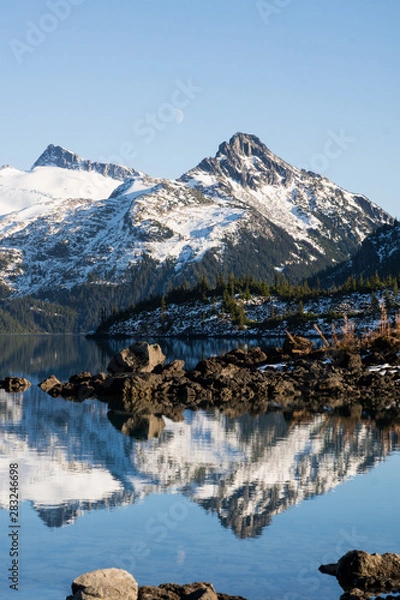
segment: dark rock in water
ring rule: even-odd
[[[252,366],[259,366],[263,364],[267,361],[267,355],[258,347],[253,347],[246,351],[241,349],[236,349],[226,353],[223,357],[225,363],[232,363],[241,366],[249,367]]]
[[[221,593],[217,593],[218,599],[219,600],[245,600],[247,599],[241,596],[233,596],[226,594]]]
[[[87,372],[72,376],[65,385],[52,375],[39,386],[51,395],[81,402],[94,397],[108,403],[110,410],[136,416],[163,415],[174,420],[180,420],[185,409],[195,410],[219,408],[226,416],[237,416],[245,414],[262,414],[272,409],[283,409],[288,414],[296,410],[321,413],[329,409],[340,415],[358,419],[367,416],[383,425],[400,421],[400,369],[371,370],[363,364],[364,355],[346,350],[311,350],[313,343],[298,337],[288,336],[286,350],[277,348],[267,355],[259,348],[253,348],[248,351],[236,350],[200,361],[192,371],[185,371],[183,361],[176,360],[164,366],[164,355],[159,346],[141,342],[123,350],[112,359],[109,368],[112,374],[100,373],[94,376]],[[133,422],[123,427],[128,436],[137,429]]]
[[[319,571],[324,574],[327,574],[332,576],[336,576],[338,567],[338,563],[328,563],[330,564],[322,565],[319,567]]]
[[[108,569],[104,569],[86,573],[75,579],[72,584],[72,596],[68,596],[66,600],[122,600],[137,600],[138,596],[138,584],[132,575],[121,569],[112,568]]]
[[[319,570],[323,573],[336,576],[340,585],[347,593],[342,596],[343,600],[349,600],[354,597],[368,597],[372,594],[392,592],[400,588],[400,555],[392,553],[378,554],[370,554],[366,552],[358,550],[352,550],[343,556],[337,563],[319,566]]]
[[[58,379],[55,375],[51,375],[44,380],[40,384],[39,382],[39,387],[45,392],[53,396],[60,395],[63,385]]]
[[[108,371],[113,374],[121,373],[146,372],[151,372],[158,365],[163,364],[166,358],[158,344],[149,345],[148,343],[142,341],[124,349],[112,358],[107,368]]]
[[[65,600],[166,600],[247,600],[240,596],[233,596],[217,593],[211,583],[198,582],[181,585],[170,583],[162,584],[158,586],[145,586],[139,587],[133,576],[124,570],[110,568],[86,573],[75,579],[72,585],[73,596],[68,596]]]
[[[17,393],[26,391],[32,384],[28,380],[24,378],[14,377],[6,377],[4,380],[0,380],[0,389],[4,389],[6,392],[13,393]]]
[[[183,585],[173,584],[162,584],[158,587],[146,586],[139,588],[138,600],[218,600],[218,596],[211,584],[207,583],[194,583]]]
[[[69,383],[76,384],[80,384],[86,382],[91,381],[93,377],[91,373],[89,372],[84,372],[71,376],[69,379]]]
[[[146,440],[152,438],[158,438],[165,427],[165,423],[163,419],[155,415],[132,415],[124,413],[119,413],[115,411],[109,411],[107,416],[112,424],[125,435],[141,440]]]
[[[164,379],[165,378],[182,377],[186,374],[184,368],[185,362],[182,360],[175,360],[170,363],[163,365],[159,364],[153,369],[153,373],[162,375]]]

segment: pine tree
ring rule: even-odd
[[[378,300],[374,291],[372,291],[371,296],[371,309],[373,313],[379,312],[380,308],[380,305]]]
[[[161,320],[162,324],[164,324],[166,317],[167,305],[165,296],[163,295],[161,299]]]
[[[228,289],[230,294],[232,298],[235,296],[235,280],[233,272],[232,271],[229,275],[228,280]]]

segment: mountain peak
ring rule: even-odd
[[[102,175],[119,181],[123,181],[129,178],[134,178],[142,174],[132,168],[127,167],[110,163],[104,163],[94,162],[82,158],[77,154],[58,145],[50,144],[32,166],[32,170],[38,167],[55,167],[72,170],[95,171]]]
[[[32,167],[32,169],[41,166],[53,166],[63,168],[78,168],[81,163],[85,161],[75,153],[58,145],[50,144],[36,161]]]
[[[268,153],[271,154],[267,147],[263,144],[259,138],[256,135],[239,132],[232,136],[228,142],[223,142],[219,147],[217,157],[224,156],[229,156],[233,154],[242,155],[246,157],[257,156]]]
[[[181,180],[185,182],[196,180],[200,172],[200,178],[204,179],[203,173],[219,181],[219,188],[229,195],[232,180],[249,189],[257,190],[262,183],[270,185],[289,185],[295,176],[297,170],[270,151],[266,145],[255,135],[238,132],[232,136],[228,142],[224,142],[220,145],[215,157],[203,159],[196,168],[191,170],[182,176]]]

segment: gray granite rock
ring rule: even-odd
[[[76,578],[72,584],[72,589],[73,595],[67,597],[67,600],[137,600],[138,596],[138,585],[133,576],[124,570],[113,568],[109,568],[86,573]]]

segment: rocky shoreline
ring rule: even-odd
[[[378,338],[366,348],[315,348],[312,341],[288,334],[283,346],[265,352],[258,347],[246,351],[237,349],[223,355],[202,360],[191,370],[185,370],[184,361],[178,359],[165,365],[165,357],[159,345],[140,342],[122,350],[110,362],[106,373],[93,374],[85,372],[71,376],[68,382],[62,383],[53,375],[41,382],[40,388],[52,396],[77,401],[96,398],[108,403],[110,421],[124,433],[130,435],[157,435],[163,428],[162,416],[175,420],[183,420],[183,411],[217,408],[230,417],[246,414],[261,414],[271,410],[283,410],[288,414],[333,412],[345,416],[374,419],[382,425],[400,421],[400,337],[388,339]]]
[[[333,327],[336,331],[341,331],[346,319],[351,319],[358,333],[372,331],[379,323],[382,316],[382,309],[388,312],[387,318],[395,320],[400,307],[400,293],[390,293],[390,302],[385,301],[386,296],[383,290],[376,294],[373,302],[371,293],[362,293],[358,292],[322,294],[313,298],[306,299],[300,304],[299,300],[281,298],[275,295],[265,296],[256,296],[246,299],[236,294],[233,300],[242,311],[242,324],[237,323],[232,314],[225,310],[223,299],[208,297],[202,300],[189,301],[182,304],[169,303],[165,306],[129,313],[121,313],[99,328],[93,337],[133,338],[140,339],[229,337],[258,338],[285,337],[285,330],[306,337],[317,337],[315,325],[327,336],[331,335]]]
[[[113,600],[165,600],[247,600],[241,596],[232,596],[216,592],[212,584],[204,582],[198,582],[181,585],[170,583],[162,584],[158,586],[139,586],[134,577],[125,570],[113,568],[94,571],[84,574],[75,579],[71,586],[73,595],[68,596],[66,600],[98,600],[102,599]]]

